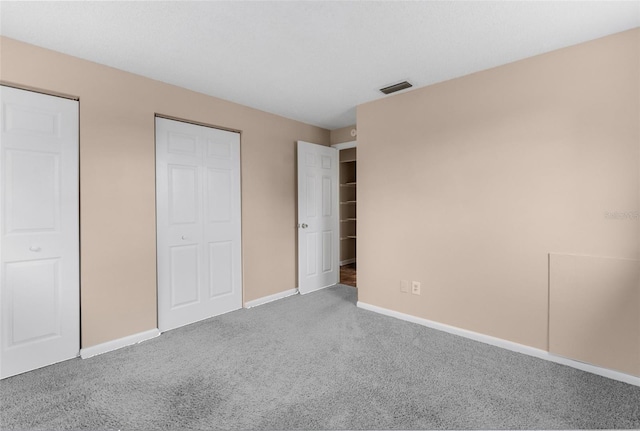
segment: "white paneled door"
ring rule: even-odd
[[[0,91],[1,121],[0,144],[0,221],[1,229],[0,260],[0,288],[1,332],[0,377],[4,378],[75,357],[79,354],[79,166],[79,145],[78,102],[62,98],[1,86]]]
[[[240,161],[240,137],[238,133],[156,117],[157,262],[158,272],[158,325],[162,332],[237,309],[242,307]]]
[[[336,284],[339,280],[339,231],[338,208],[338,151],[333,148],[301,141],[298,141],[298,261],[299,291],[303,294]]]

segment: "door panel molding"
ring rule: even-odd
[[[241,232],[240,147],[240,133],[164,118],[156,116],[156,172],[157,228],[158,326],[162,332],[237,309],[242,307]],[[185,251],[179,259],[174,259],[177,249]]]
[[[298,274],[299,292],[303,294],[334,285],[339,282],[339,243],[338,178],[338,151],[333,148],[301,141],[297,142],[298,177]]]

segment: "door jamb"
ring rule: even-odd
[[[331,145],[331,147],[335,148],[340,151],[341,150],[352,148],[356,148],[357,146],[357,141],[350,141],[348,142],[340,143]]]

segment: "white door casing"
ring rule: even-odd
[[[1,120],[0,143],[0,224],[1,228],[0,263],[0,288],[1,334],[0,377],[3,378],[76,357],[80,349],[79,292],[79,114],[77,101],[1,86],[0,91],[0,116]]]
[[[181,326],[241,308],[242,304],[240,165],[240,137],[238,133],[156,117],[157,262],[158,270],[158,327],[162,332]]]
[[[338,151],[333,148],[301,141],[297,142],[298,178],[298,269],[299,291],[303,294],[337,284],[339,280],[339,241],[338,196]]]

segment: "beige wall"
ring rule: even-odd
[[[82,347],[87,347],[150,329],[156,328],[156,286],[154,134],[154,114],[161,114],[241,131],[244,301],[248,301],[296,287],[296,218],[295,143],[297,139],[328,145],[329,131],[62,54],[2,37],[0,41],[0,80],[49,92],[63,93],[80,98],[81,277]]]
[[[332,130],[330,133],[330,144],[332,145],[340,143],[349,142],[357,140],[357,137],[353,137],[351,134],[352,130],[356,129],[356,125],[351,125],[353,126],[348,126],[343,128]]]
[[[639,259],[639,219],[611,219],[604,213],[639,211],[640,99],[640,28],[449,81],[358,106],[358,277],[360,301],[542,349],[548,349],[549,253]],[[422,294],[417,296],[400,292],[400,279],[422,281]],[[608,313],[628,313],[635,308],[612,308]],[[574,307],[565,319],[571,320],[581,313]],[[627,299],[639,303],[635,291]],[[638,337],[626,342],[639,343]]]
[[[640,261],[628,259],[608,258],[577,255],[550,254],[549,267],[550,296],[549,301],[549,351],[561,356],[579,359],[584,362],[595,364],[623,372],[640,376],[640,343],[635,341],[640,339],[640,290],[637,285],[640,271]]]

